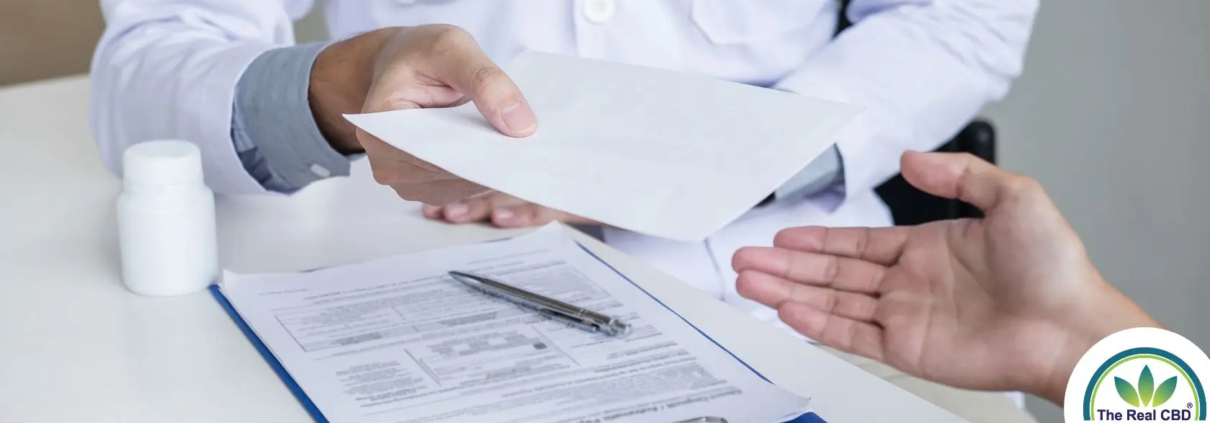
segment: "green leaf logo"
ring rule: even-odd
[[[1145,365],[1138,382],[1138,391],[1140,398],[1140,403],[1145,406],[1150,404],[1154,390],[1154,383],[1153,376],[1148,366]]]
[[[1157,407],[1163,404],[1172,397],[1176,387],[1177,380],[1176,376],[1173,376],[1164,381],[1157,389],[1154,395],[1152,407]]]
[[[1135,407],[1158,407],[1171,398],[1175,390],[1177,380],[1175,376],[1169,378],[1155,388],[1153,375],[1148,366],[1144,366],[1138,381],[1138,389],[1126,381],[1118,377],[1114,378],[1117,391],[1122,400]]]
[[[1139,407],[1140,405],[1138,396],[1133,386],[1128,382],[1118,377],[1115,377],[1115,382],[1118,393],[1122,400],[1135,407]]]

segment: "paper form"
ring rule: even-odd
[[[685,241],[700,241],[757,204],[834,143],[836,134],[862,111],[859,107],[684,73],[536,52],[524,52],[505,68],[540,119],[538,132],[522,140],[501,135],[480,115],[473,104],[443,109],[418,109],[345,116],[350,122],[392,145],[467,180],[542,205],[641,233]]]
[[[767,423],[784,421],[807,411],[808,400],[784,391],[762,379],[655,300],[583,250],[557,224],[510,240],[401,256],[354,265],[291,274],[225,275],[222,289],[229,301],[329,420],[335,423],[364,422],[420,423],[427,422],[673,422],[701,416],[721,416],[733,423]],[[618,338],[581,331],[541,317],[537,313],[467,288],[445,274],[455,269],[482,273],[557,299],[623,318],[634,326],[630,336]]]

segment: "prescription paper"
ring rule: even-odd
[[[418,109],[345,116],[355,125],[394,146],[465,179],[535,203],[640,233],[686,241],[702,240],[761,201],[836,141],[832,138],[863,111],[859,107],[690,74],[530,51],[522,53],[505,69],[521,89],[540,121],[537,133],[525,139],[510,138],[495,131],[472,104],[443,109]]]
[[[522,422],[531,423],[589,422],[670,423],[702,416],[720,416],[733,423],[780,423],[808,411],[808,399],[791,394],[767,382],[662,305],[576,244],[561,225],[553,224],[528,235],[507,240],[394,257],[364,263],[307,272],[247,275],[225,274],[221,287],[223,294],[324,415],[332,423]],[[445,274],[452,269],[486,274],[537,293],[624,319],[634,328],[627,337],[612,337],[579,330],[467,287]]]

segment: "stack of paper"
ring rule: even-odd
[[[628,230],[680,240],[701,240],[750,209],[834,143],[834,135],[861,112],[858,107],[695,75],[528,51],[506,68],[539,117],[539,132],[525,139],[512,139],[496,132],[471,104],[449,109],[421,109],[346,116],[352,123],[396,147],[470,181],[533,202]]]
[[[773,386],[632,283],[574,243],[561,226],[549,226],[530,235],[503,241],[401,256],[360,264],[292,274],[225,275],[219,298],[231,305],[235,314],[273,354],[267,358],[284,366],[284,379],[301,387],[300,396],[320,421],[416,423],[429,422],[680,422],[703,416],[719,416],[732,423],[768,423],[789,421],[807,411],[808,401]],[[571,328],[465,286],[446,275],[452,269],[489,275],[538,293],[624,319],[634,327],[629,336],[617,338]]]

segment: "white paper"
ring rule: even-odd
[[[579,247],[560,226],[554,225],[515,239],[389,258],[365,263],[294,274],[225,275],[222,288],[229,301],[328,419],[334,423],[367,422],[415,423],[428,422],[674,422],[701,416],[721,416],[733,423],[777,423],[807,411],[808,401],[769,384],[634,285]],[[467,270],[491,275],[531,290],[617,317],[634,325],[631,335],[621,338],[593,334],[542,318],[538,314],[467,288],[446,275],[448,270]]]
[[[352,123],[394,146],[465,179],[526,200],[636,232],[680,240],[700,241],[762,200],[835,142],[834,136],[860,113],[859,107],[689,74],[536,52],[524,52],[506,69],[539,117],[539,130],[529,138],[517,139],[498,134],[471,104],[449,109],[418,109],[346,116]]]

